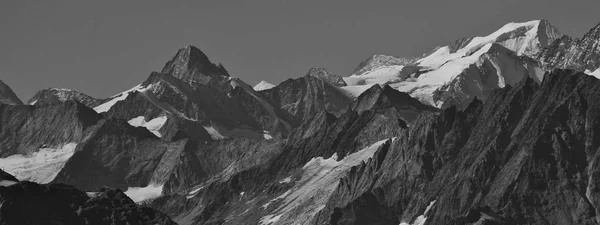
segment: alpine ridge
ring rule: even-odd
[[[242,79],[243,74],[230,74],[222,64],[213,62],[199,48],[189,45],[177,50],[160,71],[151,72],[135,86],[106,98],[96,98],[74,90],[55,88],[42,89],[24,104],[5,83],[0,82],[0,224],[256,224],[265,225],[298,224],[348,225],[355,224],[406,225],[453,224],[600,224],[599,152],[600,142],[600,24],[578,39],[563,35],[545,19],[509,24],[487,35],[462,38],[417,57],[403,58],[375,53],[359,64],[350,75],[335,75],[322,68],[310,68],[275,85],[262,81],[253,87]]]

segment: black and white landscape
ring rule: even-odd
[[[0,82],[0,191],[0,224],[334,224],[426,225],[433,224],[600,224],[600,24],[581,37],[568,37],[546,20],[536,21],[509,23],[489,34],[452,41],[419,57],[405,58],[376,54],[367,57],[351,74],[335,75],[322,68],[308,69],[305,75],[274,84],[263,81],[252,87],[192,45],[176,50],[160,71],[152,72],[136,86],[105,99],[92,97],[81,90],[51,88],[42,90],[23,103],[6,83]]]

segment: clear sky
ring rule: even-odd
[[[600,0],[436,0],[392,0],[388,1],[372,0],[264,0],[242,1],[216,0],[175,1],[153,0],[137,1],[37,0],[3,0],[0,9],[0,79],[11,86],[20,98],[26,101],[38,90],[49,87],[58,87],[78,90],[95,97],[107,97],[143,82],[152,71],[160,70],[179,48],[189,44],[199,47],[214,62],[222,62],[231,75],[242,79],[252,85],[264,80],[275,84],[289,78],[302,76],[312,67],[326,67],[331,73],[348,76],[359,63],[375,52],[403,57],[419,56],[439,45],[450,43],[461,37],[487,35],[507,22],[546,19],[564,33],[574,37],[579,37],[600,22]]]

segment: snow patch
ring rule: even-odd
[[[291,182],[291,176],[289,177],[287,177],[279,181],[280,184],[289,183]]]
[[[52,181],[62,169],[69,158],[74,154],[77,143],[69,143],[55,149],[51,148],[42,148],[38,151],[27,155],[20,154],[9,156],[5,158],[0,158],[0,169],[1,169],[11,174],[21,181],[30,181],[44,184]]]
[[[267,209],[270,204],[276,201],[283,199],[291,193],[291,190],[289,190],[287,191],[281,195],[271,200],[262,206],[264,208],[262,209]]]
[[[422,215],[418,216],[412,224],[413,225],[424,225],[426,221],[427,218],[426,215],[431,209],[436,202],[436,200],[435,200],[431,202],[430,203]],[[406,222],[403,222],[399,224],[402,225],[412,225]]]
[[[265,140],[272,140],[273,138],[268,131],[263,131],[263,136]]]
[[[165,124],[167,120],[167,116],[163,116],[155,118],[149,121],[145,121],[145,117],[143,116],[139,116],[128,121],[129,124],[136,127],[144,127],[146,128],[153,133],[158,137],[162,137],[161,133],[159,131],[161,127]]]
[[[213,140],[221,140],[227,138],[223,135],[212,126],[203,126],[204,128],[209,134]]]
[[[187,196],[186,195],[186,199],[190,199],[196,196],[198,192],[204,188],[204,186],[200,186],[196,188],[189,192]]]
[[[274,223],[280,220],[282,215],[280,214],[281,215],[272,216],[274,215],[269,215],[261,218],[260,224],[263,225],[269,225]]]
[[[254,90],[257,91],[267,90],[275,87],[275,85],[267,82],[263,80],[253,87]]]
[[[11,186],[17,183],[17,182],[10,180],[1,180],[0,183],[0,187],[6,187]]]
[[[132,92],[144,92],[151,88],[152,86],[153,85],[149,85],[146,87],[142,87],[141,84],[140,84],[128,90],[113,96],[112,96],[110,100],[94,108],[94,110],[98,113],[106,112],[109,111],[112,106],[118,102],[123,100],[127,98],[128,95]]]
[[[153,185],[155,184],[144,187],[129,187],[124,193],[136,203],[141,202],[145,200],[153,199],[161,196],[162,194],[163,189],[163,185]]]
[[[593,76],[599,79],[600,79],[600,68],[599,68],[594,71],[593,72],[589,70],[586,70],[585,73],[591,76]]]

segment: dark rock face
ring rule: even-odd
[[[8,85],[1,81],[0,82],[0,103],[4,104],[8,104],[19,105],[23,104],[23,103],[12,90]]]
[[[328,224],[337,221],[380,221],[385,220],[412,223],[423,213],[427,224],[597,224],[598,207],[596,183],[596,156],[600,144],[595,137],[600,129],[597,123],[599,102],[600,81],[584,74],[560,70],[547,75],[542,84],[538,85],[530,78],[515,86],[493,92],[485,103],[476,100],[463,112],[450,107],[440,115],[421,116],[408,131],[403,134],[392,144],[387,152],[379,151],[375,160],[354,169],[340,185],[325,210],[321,211],[319,224]],[[357,209],[370,210],[360,204],[365,204],[380,212],[372,214]],[[386,218],[381,218],[389,211],[395,212]]]
[[[95,107],[101,104],[102,100],[94,98],[83,93],[72,90],[66,89],[53,88],[49,88],[37,92],[28,102],[29,105],[36,104],[45,104],[61,102],[70,101],[77,101],[91,108]]]
[[[84,136],[85,130],[94,125],[101,118],[96,112],[82,104],[77,102],[70,101],[53,104],[49,104],[37,106],[17,105],[10,105],[0,104],[0,157],[4,157],[15,154],[28,154],[36,151],[43,146],[54,147],[68,143],[76,142]]]
[[[139,206],[119,190],[103,189],[89,197],[86,193],[64,184],[39,184],[26,181],[20,182],[16,183],[9,186],[0,186],[0,224],[12,225],[17,224],[111,224],[176,224],[167,216],[152,208]],[[6,174],[5,172],[0,170],[0,174]]]
[[[567,36],[563,36],[562,38],[558,39],[540,53],[537,58],[546,69],[562,68],[563,69],[573,69],[583,71],[588,70],[593,71],[600,68],[600,23],[597,26],[593,28],[580,39],[573,39]]]
[[[387,85],[382,88],[380,85],[374,85],[373,86],[361,94],[353,104],[353,110],[357,111],[359,114],[370,109],[379,109],[392,107],[396,109],[402,119],[408,123],[412,123],[418,115],[424,112],[436,112],[437,109],[423,104],[419,101],[411,97],[407,94],[396,90]]]

